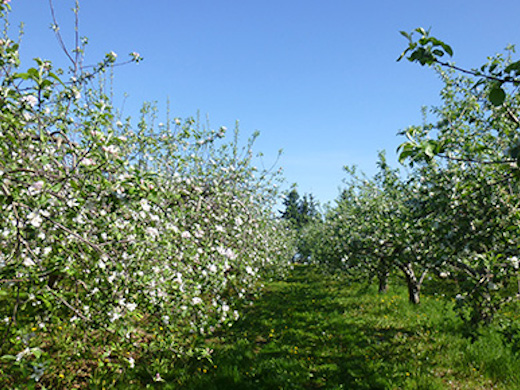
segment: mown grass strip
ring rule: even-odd
[[[509,389],[520,388],[520,366],[518,356],[491,331],[474,342],[463,337],[462,324],[452,310],[453,302],[441,296],[425,296],[420,306],[409,305],[405,289],[399,287],[391,289],[387,295],[379,295],[373,287],[350,282],[344,277],[326,276],[313,266],[296,265],[290,278],[268,284],[265,293],[237,324],[209,342],[213,351],[211,361],[187,361],[172,373],[171,381],[164,384],[165,388],[208,389]],[[485,349],[491,350],[486,357]]]

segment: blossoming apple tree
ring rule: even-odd
[[[409,45],[400,58],[433,67],[445,84],[441,92],[442,106],[431,109],[435,120],[420,126],[413,126],[402,132],[409,139],[400,146],[400,160],[430,172],[424,176],[429,195],[431,231],[436,240],[437,265],[443,263],[455,270],[461,289],[459,300],[462,313],[470,323],[477,324],[491,320],[498,309],[515,296],[518,265],[519,236],[518,167],[518,137],[520,98],[518,92],[520,61],[513,61],[514,47],[509,45],[505,54],[496,55],[478,69],[464,69],[445,61],[442,57],[454,55],[451,47],[422,29],[416,29],[412,34],[402,33],[409,40]],[[416,40],[413,33],[419,33],[420,37]]]
[[[67,359],[70,369],[79,361],[88,361],[88,368],[82,375],[89,379],[99,368],[119,373],[140,366],[150,378],[166,374],[168,365],[184,355],[210,356],[204,345],[205,337],[238,318],[243,304],[251,300],[263,279],[283,273],[292,254],[291,241],[285,239],[279,220],[272,215],[279,177],[276,172],[259,171],[253,165],[253,137],[246,145],[240,146],[237,131],[233,140],[227,142],[225,126],[215,130],[201,128],[193,119],[168,118],[157,125],[154,105],[144,104],[137,127],[130,119],[122,120],[112,106],[103,86],[94,82],[117,62],[117,55],[111,51],[97,66],[82,66],[82,49],[68,56],[72,64],[68,73],[54,67],[50,61],[37,58],[33,66],[23,70],[19,57],[19,45],[6,35],[0,41],[0,325],[0,387],[40,381],[51,387],[71,387],[78,378],[56,376],[54,368],[63,363],[52,359],[54,347],[64,332],[74,341]],[[6,18],[9,7],[5,2],[0,5],[1,18]],[[129,55],[129,62],[140,61],[136,52]],[[91,348],[96,340],[103,348]]]

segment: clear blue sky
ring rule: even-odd
[[[432,71],[407,62],[395,62],[407,43],[398,30],[410,31],[416,27],[432,28],[432,34],[451,44],[455,52],[453,59],[459,66],[470,67],[481,65],[488,56],[501,51],[508,43],[520,43],[520,0],[484,1],[440,0],[434,1],[254,0],[81,0],[80,34],[89,37],[86,63],[94,63],[112,50],[124,59],[132,51],[138,51],[145,59],[141,64],[118,68],[115,73],[115,91],[120,97],[128,93],[124,114],[137,118],[142,101],[157,101],[161,109],[169,96],[174,117],[194,116],[199,109],[202,117],[209,116],[212,127],[226,126],[231,129],[239,119],[244,139],[256,129],[261,132],[256,148],[265,154],[265,165],[271,165],[279,148],[285,151],[280,161],[288,183],[297,183],[300,193],[312,192],[323,203],[336,198],[344,176],[342,166],[354,164],[370,175],[374,173],[378,150],[384,149],[395,166],[395,149],[402,140],[396,133],[410,125],[421,123],[421,107],[437,104],[441,85]],[[64,65],[64,58],[50,29],[51,19],[47,0],[12,0],[11,22],[14,28],[20,20],[25,22],[25,34],[22,44],[23,58],[42,57]],[[73,0],[54,0],[57,14],[67,44],[72,48]]]

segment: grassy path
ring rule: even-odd
[[[177,372],[178,383],[172,388],[203,389],[511,389],[518,388],[520,366],[511,366],[511,356],[503,357],[505,349],[490,345],[494,340],[471,344],[460,336],[461,325],[451,308],[452,301],[425,295],[419,308],[408,305],[405,289],[392,290],[386,295],[379,295],[373,290],[360,285],[349,285],[347,281],[324,276],[311,266],[297,266],[287,280],[269,284],[265,293],[238,323],[211,342],[213,361],[192,362]]]

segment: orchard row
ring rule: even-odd
[[[408,140],[399,147],[400,161],[405,164],[406,172],[390,169],[383,152],[379,157],[379,172],[371,179],[358,174],[354,168],[346,167],[347,185],[335,205],[328,210],[324,220],[307,225],[300,240],[300,251],[312,260],[359,275],[377,278],[380,291],[386,291],[389,276],[394,270],[402,275],[408,287],[410,302],[419,303],[421,286],[426,277],[436,276],[440,283],[451,283],[457,292],[452,298],[456,299],[461,316],[472,326],[490,322],[503,305],[520,296],[519,266],[520,234],[520,152],[519,118],[520,97],[518,93],[520,61],[513,62],[514,47],[509,47],[506,55],[496,55],[478,69],[464,70],[442,60],[442,56],[454,54],[451,47],[419,28],[412,34],[402,33],[410,42],[401,58],[433,67],[445,85],[441,92],[442,105],[425,112],[425,124],[404,130]],[[414,33],[420,33],[420,38],[415,40]]]
[[[0,321],[0,388],[42,381],[54,389],[80,383],[82,374],[91,385],[102,370],[120,375],[138,364],[149,369],[149,379],[160,380],[177,358],[188,356],[210,357],[203,340],[240,317],[242,307],[254,297],[265,278],[285,273],[291,255],[291,240],[281,221],[271,215],[277,195],[278,172],[266,172],[254,168],[253,137],[245,146],[239,144],[237,131],[231,142],[226,140],[226,128],[204,129],[192,119],[170,118],[156,125],[156,108],[146,103],[136,126],[116,112],[101,82],[118,57],[112,51],[95,67],[82,67],[82,47],[69,57],[74,60],[69,71],[54,70],[52,62],[36,58],[34,67],[21,70],[18,44],[5,35],[0,42]],[[130,53],[130,62],[140,61],[138,53]],[[3,18],[10,7],[4,3],[0,7]],[[76,371],[73,378],[58,372]],[[58,358],[66,350],[66,359]]]

